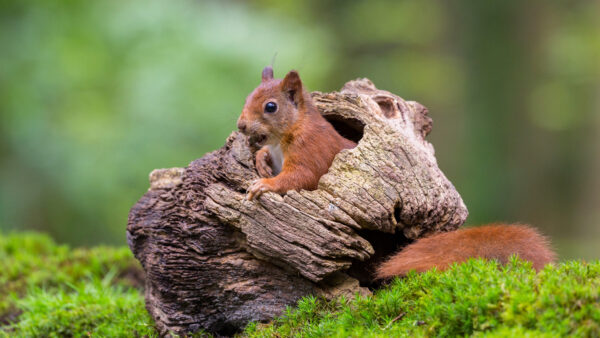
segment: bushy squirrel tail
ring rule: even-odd
[[[376,276],[379,280],[396,276],[405,276],[411,269],[421,273],[435,267],[441,271],[445,270],[454,262],[463,262],[470,258],[496,259],[503,264],[514,254],[525,260],[532,262],[534,269],[539,270],[547,264],[556,261],[556,255],[550,247],[549,241],[535,229],[525,225],[489,225],[437,234],[418,240],[397,253],[377,268]]]

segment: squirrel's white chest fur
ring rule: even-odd
[[[275,143],[277,144],[267,146],[271,157],[272,163],[272,167],[274,176],[278,175],[281,171],[283,166],[284,159],[283,154],[280,143]]]

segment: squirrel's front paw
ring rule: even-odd
[[[266,178],[273,177],[273,171],[271,165],[271,160],[270,156],[268,152],[259,152],[256,157],[256,168],[260,176]]]
[[[269,191],[273,191],[273,188],[269,185],[265,179],[258,179],[253,182],[248,189],[246,199],[248,200],[252,200],[255,198],[257,198],[265,192]]]

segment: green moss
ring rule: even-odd
[[[114,326],[116,332],[152,332],[152,322],[144,307],[143,298],[139,290],[142,272],[138,262],[133,257],[128,248],[97,247],[89,249],[72,249],[63,245],[58,245],[45,235],[33,233],[0,235],[0,333],[22,336],[36,336],[35,331],[44,336],[85,335],[89,332],[94,332],[104,336],[108,327]],[[112,312],[112,317],[105,317]],[[139,326],[143,322],[146,326]]]
[[[352,301],[340,300],[329,302],[312,298],[304,298],[295,309],[288,309],[285,315],[268,325],[250,324],[244,334],[251,337],[262,337],[281,336],[337,337],[436,336],[476,335],[491,336],[554,336],[559,335],[600,336],[600,261],[588,264],[576,261],[547,267],[539,273],[534,272],[529,263],[514,259],[506,266],[499,266],[494,262],[475,260],[456,266],[443,273],[431,272],[420,274],[411,273],[407,278],[395,280],[389,287],[376,293],[373,297],[359,297]]]
[[[16,336],[39,337],[76,337],[83,336],[106,337],[157,336],[150,317],[144,307],[143,298],[137,289],[110,286],[110,280],[94,280],[87,283],[65,290],[50,291],[38,288],[29,291],[26,297],[18,301],[18,306],[23,312],[18,322],[6,328],[9,334]]]
[[[507,266],[500,266],[494,262],[475,260],[456,266],[445,272],[412,273],[404,279],[397,279],[371,297],[358,297],[352,301],[342,298],[332,301],[307,296],[270,324],[251,323],[242,335],[251,337],[296,336],[319,337],[456,336],[471,335],[489,337],[521,336],[525,337],[584,336],[600,336],[600,262],[587,263],[575,261],[549,266],[537,274],[528,263],[513,259]],[[46,236],[35,234],[15,234],[0,236],[0,336],[157,336],[152,320],[145,310],[142,294],[129,277],[140,268],[127,248],[112,248],[72,249],[56,244]]]

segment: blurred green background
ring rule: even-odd
[[[347,80],[367,76],[379,87],[428,106],[435,125],[429,139],[435,147],[440,166],[461,193],[470,211],[468,225],[499,221],[532,223],[551,237],[562,258],[600,258],[600,12],[600,1],[394,1],[390,0],[358,1],[175,1],[137,0],[71,1],[4,0],[0,4],[0,231],[31,229],[47,232],[59,241],[79,245],[124,244],[128,210],[148,188],[148,173],[155,168],[182,166],[210,151],[219,148],[233,128],[247,94],[259,83],[261,69],[277,54],[274,71],[279,78],[292,68],[298,69],[309,90],[331,91],[339,89]]]

